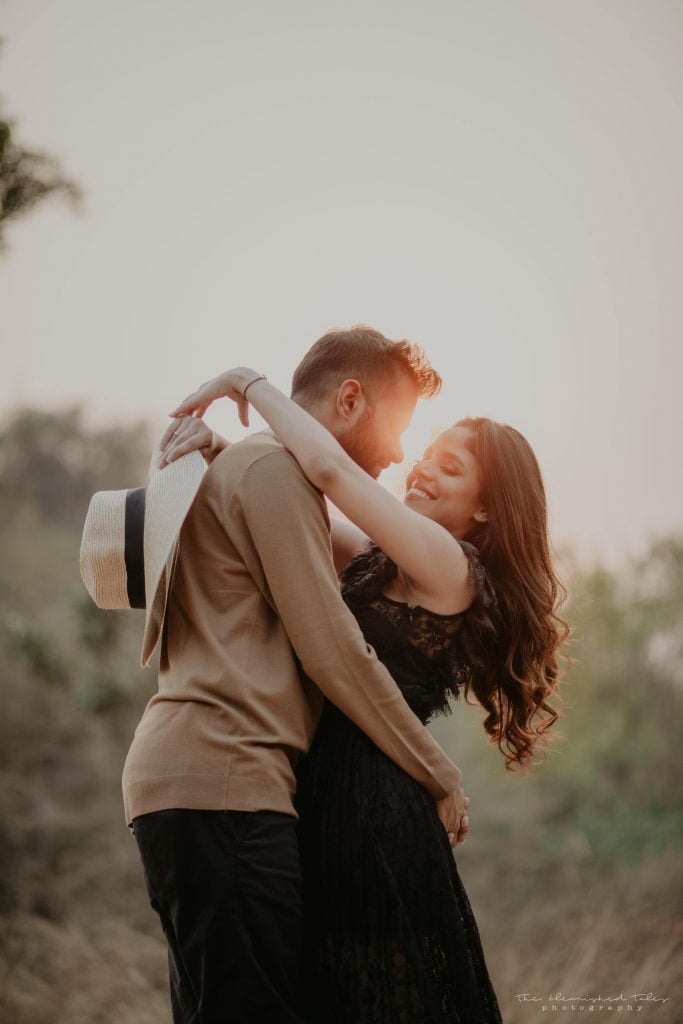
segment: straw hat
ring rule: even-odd
[[[156,466],[156,452],[152,464],[152,473],[147,487],[127,490],[97,492],[91,499],[83,530],[80,552],[81,579],[98,607],[109,609],[146,608],[141,658],[142,666],[148,665],[160,638],[180,530],[201,482],[205,464],[201,452],[195,451],[185,455],[159,470]]]

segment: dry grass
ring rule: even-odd
[[[623,865],[606,877],[602,872],[576,880],[573,885],[559,883],[557,892],[539,891],[535,897],[520,904],[513,889],[497,904],[493,887],[482,890],[484,881],[481,875],[462,870],[477,914],[489,968],[506,1024],[536,1024],[557,1018],[560,1012],[542,1011],[550,995],[608,997],[651,992],[670,1001],[646,1005],[640,1010],[620,1011],[627,1021],[636,1012],[652,1024],[680,1024],[683,1019],[683,993],[680,967],[683,957],[683,929],[680,922],[681,869],[679,854],[673,850],[635,867]],[[520,1002],[515,996],[524,993],[543,997],[542,1003]],[[614,1011],[591,1011],[591,1017],[613,1016]],[[576,1019],[579,1011],[566,1010],[563,1015]],[[638,1006],[631,998],[621,1005]]]
[[[642,1019],[652,1024],[681,1024],[683,1000],[680,977],[683,935],[676,919],[681,860],[673,850],[635,868],[622,867],[607,878],[599,873],[549,893],[538,891],[532,899],[521,899],[513,877],[500,872],[500,863],[493,856],[488,864],[473,850],[470,864],[463,864],[464,854],[459,855],[460,869],[475,910],[490,972],[506,1024],[543,1024],[559,1015],[541,1009],[552,993],[605,997],[642,992],[670,998],[668,1003],[644,1005]],[[165,946],[149,908],[143,918],[151,933],[132,926],[93,897],[89,908],[79,908],[58,923],[21,912],[8,918],[4,929],[2,981],[0,988],[0,1020],[13,1024],[169,1024],[170,1012],[167,994]],[[141,881],[125,893],[137,919],[147,899]],[[543,997],[543,1003],[519,1002],[515,997],[522,993]],[[626,1010],[623,1019],[633,1019]]]
[[[157,1024],[169,1021],[164,941],[136,932],[120,920],[104,920],[88,928],[68,920],[57,924],[35,917],[20,915],[11,921],[7,930],[3,986],[0,990],[0,1015],[2,1020],[16,1024]]]

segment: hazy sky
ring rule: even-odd
[[[56,153],[87,193],[82,217],[53,202],[12,228],[0,268],[3,337],[0,412],[25,403],[54,407],[81,400],[95,419],[150,417],[163,430],[166,412],[201,381],[232,364],[253,365],[283,387],[304,350],[329,327],[361,322],[422,343],[448,383],[441,397],[420,407],[405,444],[416,455],[434,430],[464,415],[488,415],[520,428],[535,448],[546,476],[556,543],[572,542],[585,557],[640,549],[652,534],[683,527],[680,445],[683,437],[681,322],[683,299],[683,3],[672,0],[442,0],[287,1],[175,0],[6,0],[0,4],[0,89],[6,114],[16,117],[21,142]],[[227,405],[209,415],[212,425],[235,439],[242,432]]]

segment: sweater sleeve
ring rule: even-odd
[[[395,762],[438,799],[455,790],[462,776],[407,704],[392,677],[364,639],[357,622],[342,599],[332,557],[328,518],[323,497],[309,482],[289,452],[277,449],[253,463],[244,473],[234,498],[239,504],[270,592],[270,599],[305,673],[343,713],[352,720]]]

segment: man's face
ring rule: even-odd
[[[350,457],[371,476],[376,479],[384,468],[393,463],[400,463],[404,458],[400,439],[409,424],[417,402],[417,390],[412,380],[406,374],[402,374],[397,382],[385,390],[371,408],[366,404],[356,420],[341,434],[337,434],[337,438]]]

